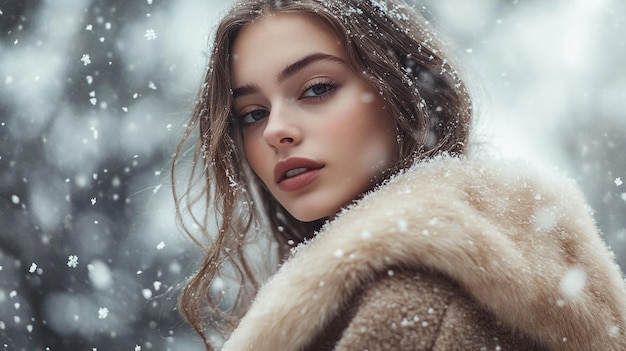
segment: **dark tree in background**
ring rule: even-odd
[[[199,340],[180,319],[175,308],[176,288],[195,267],[195,252],[177,229],[173,220],[174,209],[170,195],[169,164],[203,73],[205,36],[209,32],[214,5],[210,3],[180,2],[176,5],[158,1],[52,1],[13,1],[1,3],[0,134],[0,344],[11,350],[134,350],[184,350],[201,349]],[[197,16],[184,25],[192,7],[205,14]],[[198,32],[191,38],[183,37],[190,29]]]
[[[573,123],[575,127],[562,143],[573,161],[573,167],[576,171],[576,179],[583,188],[598,224],[604,234],[605,241],[613,248],[621,267],[626,267],[626,184],[626,124],[624,120],[613,120],[613,116],[595,116],[603,121],[602,125],[588,120],[582,122],[574,119]]]
[[[202,350],[201,342],[180,319],[174,305],[181,282],[196,268],[198,253],[175,225],[169,170],[171,156],[184,129],[207,63],[206,40],[227,2],[216,0],[0,0],[0,350]],[[425,0],[417,5],[448,40],[477,94],[477,136],[488,141],[506,156],[523,157],[551,167],[558,166],[581,184],[608,243],[613,247],[623,268],[626,264],[626,158],[626,73],[623,31],[626,17],[626,2],[615,0],[534,1],[500,0]]]
[[[520,157],[566,173],[580,185],[606,241],[616,254],[616,259],[624,271],[626,264],[626,39],[622,33],[626,24],[626,2],[611,0],[542,1],[484,0],[474,2],[426,0],[425,11],[436,27],[459,48],[457,60],[467,65],[475,90],[477,125],[477,137],[490,143],[505,157]]]
[[[572,98],[567,105],[569,112],[558,145],[562,148],[572,170],[572,175],[581,185],[586,196],[606,242],[611,246],[622,269],[626,271],[626,63],[626,39],[620,34],[626,25],[626,3],[614,1],[604,10],[606,14],[604,21],[597,23],[595,28],[604,41],[586,48],[586,54],[596,58],[590,66],[590,75],[585,81],[585,89],[581,99]]]

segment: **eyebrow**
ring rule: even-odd
[[[346,62],[340,58],[333,55],[322,53],[314,53],[304,57],[293,63],[285,67],[277,76],[277,81],[281,82],[292,76],[314,63],[320,61],[329,61],[342,64]],[[249,84],[233,89],[233,98],[237,98],[245,95],[249,95],[259,91],[258,85],[253,84]]]

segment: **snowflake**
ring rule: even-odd
[[[70,255],[68,258],[67,266],[71,268],[76,268],[78,264],[78,256],[74,255]]]
[[[85,66],[89,65],[91,62],[90,55],[88,54],[83,54],[81,60]]]
[[[365,230],[360,233],[361,240],[362,239],[369,239],[372,235],[370,231]]]
[[[137,345],[135,345],[134,351],[141,351],[141,346]]]
[[[98,311],[98,317],[99,319],[103,319],[107,318],[109,312],[108,308],[104,307],[100,307]]]
[[[143,36],[147,39],[145,40],[155,40],[157,38],[156,31],[155,33],[154,29],[147,29],[145,35]]]
[[[152,298],[152,291],[149,289],[142,289],[142,294],[145,299],[148,300]]]
[[[622,182],[621,177],[619,177],[615,179],[614,182],[617,185],[615,186],[619,186],[623,184],[623,180]]]
[[[338,249],[334,251],[334,256],[338,258],[342,258],[344,255],[344,251],[340,249]]]
[[[155,194],[159,191],[162,186],[162,184],[158,184],[160,185],[155,186],[153,190],[154,195]]]
[[[560,292],[570,298],[574,298],[578,296],[582,292],[586,285],[587,281],[587,275],[585,271],[579,268],[572,268],[564,275],[560,282]]]
[[[37,264],[36,263],[32,263],[29,269],[29,270],[30,273],[34,273],[35,272],[37,268]]]
[[[408,221],[405,219],[399,219],[397,223],[398,229],[402,232],[406,232],[408,228]]]
[[[161,250],[165,248],[165,243],[162,241],[155,247],[159,250]]]

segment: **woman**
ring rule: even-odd
[[[225,350],[507,350],[626,350],[626,290],[620,272],[598,234],[580,193],[570,181],[532,171],[526,165],[473,159],[465,156],[471,118],[471,101],[460,78],[420,16],[398,1],[333,1],[327,0],[271,1],[241,1],[222,19],[216,33],[210,67],[184,142],[199,127],[200,136],[194,163],[202,185],[200,199],[187,190],[188,202],[205,198],[218,215],[218,230],[210,231],[207,219],[194,218],[208,240],[200,269],[189,281],[179,301],[182,314],[202,336],[209,350],[214,342],[205,329],[206,324],[226,337]],[[277,256],[282,266],[256,295],[262,277],[261,264],[271,262]],[[275,252],[250,250],[248,244],[262,242],[265,232],[278,244]],[[221,280],[229,276],[240,286],[235,295],[227,293]]]

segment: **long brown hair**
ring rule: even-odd
[[[214,35],[210,63],[187,129],[176,151],[172,174],[183,156],[187,142],[199,133],[193,156],[191,171],[184,190],[179,195],[173,178],[174,193],[179,221],[184,229],[204,251],[200,268],[187,282],[179,301],[180,312],[202,337],[208,349],[212,349],[206,326],[222,335],[228,335],[237,324],[257,290],[262,274],[246,252],[247,244],[265,238],[278,244],[278,251],[261,253],[263,260],[269,261],[272,256],[278,257],[286,245],[300,242],[320,228],[320,222],[303,223],[290,216],[260,183],[249,167],[241,151],[239,130],[233,121],[230,64],[230,50],[241,28],[269,14],[287,12],[314,15],[331,28],[344,45],[349,64],[381,94],[397,126],[399,161],[388,173],[408,167],[419,160],[443,152],[459,155],[465,152],[471,120],[471,102],[465,86],[456,70],[442,52],[441,44],[417,11],[398,0],[245,0],[237,3],[221,20]],[[229,276],[239,287],[234,295],[214,287],[225,276]],[[191,209],[197,202],[207,206],[201,215],[194,215]],[[215,214],[215,222],[209,219],[209,212]]]

